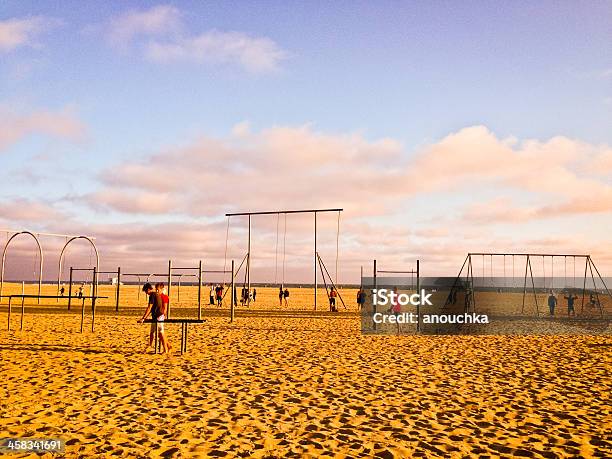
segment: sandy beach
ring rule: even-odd
[[[6,304],[1,312],[0,357],[4,383],[0,387],[0,420],[4,437],[53,437],[67,440],[66,457],[359,457],[463,457],[468,456],[513,457],[610,457],[612,337],[608,336],[362,336],[357,313],[303,315],[239,314],[234,324],[205,309],[206,323],[190,327],[188,353],[178,356],[179,325],[166,325],[175,352],[169,356],[144,353],[148,326],[137,324],[135,309],[116,314],[110,307],[99,307],[95,333],[79,333],[80,312],[59,310],[56,305],[33,307],[26,313],[23,331],[19,331],[19,316],[15,315],[10,333],[6,331]]]

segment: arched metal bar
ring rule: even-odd
[[[5,263],[6,253],[9,246],[13,239],[22,234],[24,234],[32,236],[36,242],[38,246],[40,259],[39,264],[38,289],[38,303],[40,303],[40,299],[42,283],[42,275],[44,259],[43,254],[42,247],[40,241],[36,235],[29,231],[21,231],[14,234],[8,239],[6,244],[3,250],[0,269],[0,297],[2,296],[4,277]]]
[[[69,244],[76,240],[81,239],[87,240],[93,248],[96,256],[96,272],[100,271],[100,262],[99,253],[97,248],[92,238],[85,236],[74,236],[67,241],[61,250],[58,265],[58,270],[57,293],[59,297],[60,288],[64,254]],[[95,290],[97,293],[97,280],[96,282]]]

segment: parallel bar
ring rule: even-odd
[[[586,258],[590,255],[576,254],[553,254],[531,253],[486,253],[479,252],[481,253],[474,253],[472,252],[468,255],[479,256],[516,256],[545,257],[573,257]]]
[[[320,212],[337,212],[345,210],[341,208],[336,208],[334,209],[317,209],[295,210],[287,210],[273,211],[251,212],[227,213],[225,215],[226,217],[237,216],[266,215],[281,214],[309,213]]]

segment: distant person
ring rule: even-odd
[[[78,297],[81,298],[83,297],[84,289],[84,284],[82,284],[79,286],[78,293]]]
[[[66,286],[62,285],[60,291],[60,296],[62,296],[63,297],[65,293],[65,287]]]
[[[594,308],[597,307],[601,308],[598,296],[594,293],[591,293],[589,298],[588,307]]]
[[[555,296],[553,291],[551,291],[549,296],[548,299],[548,303],[550,315],[553,316],[555,311],[555,308],[557,304],[557,299]]]
[[[163,302],[160,293],[156,292],[152,285],[148,282],[143,285],[142,291],[148,295],[148,302],[146,310],[141,319],[138,320],[138,323],[143,323],[150,314],[153,321],[151,324],[148,347],[152,347],[157,326],[158,333],[162,334],[164,330],[163,325],[163,320],[158,323],[158,319],[162,314]]]
[[[360,311],[365,303],[365,292],[361,288],[357,291],[356,300],[358,307],[358,308]]]
[[[279,305],[281,308],[283,304],[284,294],[283,288],[281,285],[279,288]]]
[[[215,303],[215,292],[212,284],[210,285],[209,294],[209,299],[210,305],[214,305]]]
[[[167,318],[169,306],[169,296],[165,293],[167,292],[164,283],[159,283],[155,285],[156,291],[160,295],[162,302],[162,307],[158,318],[158,322],[162,322],[161,327],[159,334],[160,340],[163,347],[163,353],[170,353],[171,347],[165,335],[164,331],[163,322]]]
[[[290,294],[288,289],[286,287],[283,293],[283,296],[285,304],[285,306],[289,307],[288,306],[288,299]]]
[[[257,292],[255,288],[253,290],[253,302],[256,302],[256,296]]]
[[[246,304],[248,295],[247,292],[247,288],[245,287],[243,287],[241,291],[241,305],[243,306]]]
[[[336,302],[337,292],[334,287],[331,287],[329,297],[330,311],[333,312],[337,312]]]
[[[233,302],[234,306],[237,306],[238,302],[236,287],[234,284],[233,291]]]
[[[575,315],[574,301],[579,297],[575,295],[573,295],[570,291],[569,295],[564,296],[567,302],[568,316],[571,315]]]
[[[218,307],[220,307],[222,306],[223,296],[223,286],[220,285],[216,288],[218,288],[217,293],[217,303]]]

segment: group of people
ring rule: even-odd
[[[223,298],[224,286],[219,284],[210,286],[209,295],[210,305],[216,305],[221,308],[223,302]]]
[[[567,314],[575,316],[575,309],[574,304],[576,299],[579,297],[568,291],[568,294],[563,297],[567,303]],[[552,317],[555,313],[555,309],[558,303],[557,297],[555,295],[554,291],[551,290],[547,300],[549,308],[549,312]],[[600,307],[599,299],[595,293],[591,293],[587,306],[594,307]]]
[[[240,304],[243,305],[248,305],[252,302],[256,302],[257,292],[255,288],[251,291],[245,286],[246,287],[243,287],[241,291],[241,295]],[[236,298],[236,295],[234,295],[234,298]]]
[[[168,341],[167,337],[165,336],[164,323],[168,310],[169,300],[164,283],[157,283],[154,287],[148,282],[143,285],[142,291],[148,295],[148,302],[146,310],[141,319],[137,323],[143,323],[150,315],[153,320],[150,330],[148,346],[145,350],[153,345],[156,331],[157,330],[162,347],[162,354],[170,353],[172,347]]]

